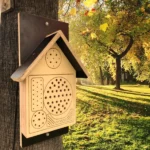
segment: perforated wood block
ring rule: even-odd
[[[27,114],[25,117],[26,117],[23,127],[23,133],[27,138],[31,137],[48,132],[68,126],[73,125],[76,121],[76,98],[75,79],[75,74],[71,74],[69,75],[49,75],[29,76],[26,81],[26,96],[28,99],[25,110]]]
[[[58,48],[51,48],[47,53],[45,58],[46,60],[46,62],[48,66],[49,67],[53,69],[57,68],[57,66],[58,68],[61,63],[61,59],[62,59],[60,51],[59,52]]]
[[[32,77],[31,84],[31,89],[32,87],[31,92],[32,92],[31,97],[32,104],[31,107],[32,111],[36,111],[43,110],[44,105],[43,100],[44,83],[43,78],[37,77],[33,78]]]

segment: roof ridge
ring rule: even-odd
[[[70,62],[72,66],[73,66],[76,71],[76,76],[80,78],[83,77],[83,78],[87,78],[88,74],[86,70],[82,64],[78,59],[73,51],[70,50],[72,49],[71,47],[68,40],[67,39],[61,30],[59,30],[55,32],[46,36],[45,38],[33,53],[29,59],[23,64],[12,74],[11,78],[15,81],[19,82],[23,81],[32,70],[37,63],[42,59],[44,55],[46,55],[47,52],[56,42],[60,48],[61,46],[62,51]],[[53,38],[50,38],[51,37]]]

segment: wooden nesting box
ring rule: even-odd
[[[70,44],[64,35],[62,31],[59,31],[47,36],[34,51],[30,57],[12,74],[11,78],[15,81],[20,82],[20,117],[21,133],[27,138],[33,137],[41,134],[46,133],[75,124],[76,120],[76,77],[87,77],[86,71],[80,62],[76,57],[71,50]]]

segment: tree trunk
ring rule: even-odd
[[[128,70],[127,72],[127,83],[131,82],[130,81],[130,77],[128,76],[130,76]]]
[[[124,73],[124,81],[126,81],[126,72],[124,71],[123,75]]]
[[[99,66],[100,76],[100,84],[103,85],[104,85],[104,81],[103,74],[101,66]]]
[[[115,89],[120,89],[121,73],[121,59],[122,58],[118,57],[116,59],[116,85]]]
[[[111,76],[107,75],[107,85],[111,84],[110,83],[110,77]]]
[[[2,15],[2,23],[0,29],[0,88],[1,86],[0,93],[0,99],[1,103],[0,108],[0,134],[1,138],[0,143],[0,150],[20,150],[19,133],[19,110],[18,87],[18,83],[13,82],[10,78],[11,74],[18,68],[18,48],[17,17],[17,13],[20,12],[26,12],[30,14],[40,15],[41,16],[56,19],[58,18],[58,0],[14,0],[15,4],[15,9],[12,11],[8,13]],[[26,150],[62,150],[62,141],[61,137],[57,137],[50,140],[45,141],[22,149]]]
[[[111,83],[109,84],[114,85],[115,83],[115,82],[113,78],[111,76],[110,81]]]

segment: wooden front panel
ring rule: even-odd
[[[75,123],[76,121],[76,99],[75,74],[63,75],[59,75],[55,74],[57,75],[47,75],[29,76],[27,85],[28,93],[28,97],[27,101],[28,101],[26,109],[28,115],[26,117],[26,129],[27,131],[25,135],[27,137],[33,137],[33,136],[45,133],[71,125]]]

